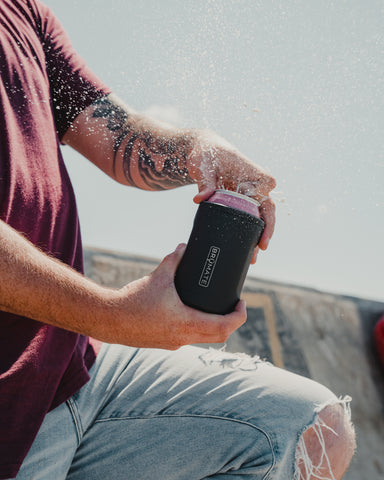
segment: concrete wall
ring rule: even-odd
[[[384,310],[384,303],[326,293],[311,289],[248,278],[245,284],[243,295],[248,304],[248,321],[228,339],[226,350],[234,352],[238,351],[260,356],[283,368],[312,378],[324,384],[340,396],[352,395],[352,418],[357,430],[358,448],[350,469],[345,476],[345,480],[384,480],[384,373],[381,369],[374,349],[372,337],[373,327]],[[119,287],[152,271],[158,263],[155,259],[142,258],[87,248],[85,255],[86,274],[100,284]]]

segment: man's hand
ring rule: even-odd
[[[184,250],[183,245],[165,258],[153,273],[118,290],[99,285],[60,262],[42,252],[12,228],[0,220],[0,306],[2,310],[95,338],[104,342],[140,347],[149,347],[175,349],[185,344],[196,343],[221,343],[246,320],[245,302],[240,301],[234,313],[223,316],[206,314],[185,306],[178,297],[174,284],[174,275]]]
[[[265,228],[258,247],[265,250],[274,231],[275,219],[275,205],[269,195],[276,185],[276,181],[268,172],[258,165],[252,162],[242,154],[233,146],[217,135],[210,131],[202,130],[195,136],[193,148],[187,160],[188,173],[198,185],[199,191],[194,200],[197,204],[208,198],[217,188],[223,188],[245,194],[260,202],[260,214],[265,223]],[[254,262],[256,256],[255,251]]]
[[[177,267],[185,249],[185,245],[180,245],[175,251],[164,259],[154,272],[147,276],[131,283],[117,292],[113,301],[114,311],[119,313],[115,317],[114,328],[105,334],[109,343],[125,343],[133,346],[163,348],[173,350],[187,344],[200,343],[220,343],[225,342],[231,333],[242,325],[246,319],[246,308],[244,300],[239,302],[234,312],[223,316],[204,313],[184,305],[179,298],[174,285],[174,278]]]

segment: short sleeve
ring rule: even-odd
[[[101,97],[112,92],[88,67],[85,62],[74,49],[61,23],[49,8],[37,0],[36,4],[39,12],[41,29],[41,35],[46,61],[46,68],[49,81],[55,121],[58,134],[61,139],[78,114]]]

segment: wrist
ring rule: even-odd
[[[90,281],[92,284],[88,286],[86,294],[80,297],[78,302],[79,306],[76,315],[79,319],[76,323],[78,324],[81,330],[79,333],[89,336],[106,343],[122,343],[119,339],[119,333],[121,330],[123,312],[121,306],[121,294],[119,290],[101,286]],[[79,323],[83,320],[82,324]]]

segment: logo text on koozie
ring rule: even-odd
[[[203,268],[199,282],[199,285],[203,287],[208,287],[212,277],[213,272],[217,262],[220,251],[220,248],[213,246],[211,246]]]

